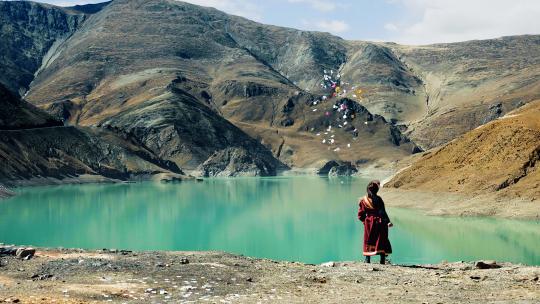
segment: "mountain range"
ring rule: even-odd
[[[8,165],[0,169],[0,182],[46,177],[59,179],[87,174],[122,179],[161,173],[196,174],[205,176],[274,175],[282,170],[319,168],[331,160],[346,161],[357,167],[378,166],[398,161],[412,154],[443,146],[471,131],[540,98],[540,35],[504,37],[497,39],[422,46],[409,46],[380,42],[348,41],[327,33],[311,32],[261,24],[213,9],[171,0],[114,0],[106,3],[69,7],[61,7],[25,1],[0,2],[0,60],[0,104],[10,111],[0,115],[0,156]],[[334,97],[324,78],[340,79],[341,92]]]

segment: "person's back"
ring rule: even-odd
[[[373,181],[368,184],[367,190],[367,194],[360,200],[359,205],[358,217],[364,224],[364,231],[363,254],[366,258],[365,261],[369,264],[371,256],[378,255],[381,257],[381,264],[385,264],[385,259],[387,255],[392,253],[392,250],[390,242],[388,238],[388,228],[392,226],[392,224],[385,209],[384,202],[381,197],[377,195],[380,185],[380,181]]]

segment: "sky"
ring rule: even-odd
[[[188,0],[184,2],[213,7],[232,14],[239,15],[263,23],[302,29],[329,32],[349,40],[391,41],[406,44],[425,44],[495,38],[511,35],[530,34],[540,34],[540,0],[351,0],[335,1],[313,0]],[[101,2],[103,0],[43,0],[39,1],[62,6]]]

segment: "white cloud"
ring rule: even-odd
[[[508,35],[529,34],[540,34],[540,1],[536,0],[451,0],[392,0],[391,3],[398,3],[405,6],[412,15],[417,17],[417,21],[400,23],[396,21],[386,25],[385,29],[394,33],[393,40],[403,43],[412,44],[423,44],[441,42],[453,42],[477,39],[495,38]]]
[[[311,30],[317,30],[331,33],[335,34],[339,34],[348,31],[350,27],[347,23],[341,20],[323,20],[311,21],[303,20],[302,22],[305,28]]]
[[[334,20],[328,21],[323,20],[318,22],[317,21],[316,25],[319,29],[334,33],[341,33],[346,31],[349,29],[349,25],[343,21],[338,20]]]
[[[388,23],[384,25],[384,28],[389,31],[397,31],[398,29],[398,28],[395,24],[391,23]]]
[[[250,0],[182,0],[182,1],[198,5],[210,7],[214,7],[215,8],[231,14],[241,16],[253,20],[258,21],[262,21],[262,8],[254,3],[254,1]]]
[[[324,12],[329,12],[335,10],[338,6],[337,4],[331,1],[315,0],[288,0],[288,2],[293,3],[304,3],[319,11]]]

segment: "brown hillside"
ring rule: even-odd
[[[540,171],[537,163],[540,158],[540,99],[517,110],[502,118],[469,132],[437,150],[426,154],[411,166],[396,175],[386,186],[403,189],[413,189],[421,191],[452,192],[475,195],[496,192],[505,197],[515,198],[520,197],[533,199],[540,198]]]

